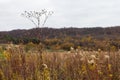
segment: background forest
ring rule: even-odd
[[[0,43],[10,43],[12,42],[14,44],[28,44],[30,42],[37,44],[40,42],[43,44],[46,49],[59,50],[59,49],[66,50],[70,50],[70,47],[79,48],[86,50],[97,50],[99,49],[107,51],[114,50],[119,50],[120,46],[120,27],[118,26],[114,27],[102,28],[101,27],[91,28],[62,28],[58,29],[52,28],[35,28],[27,30],[22,30],[4,31],[0,32]]]

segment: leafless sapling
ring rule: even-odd
[[[48,11],[44,9],[40,11],[24,11],[21,15],[31,21],[36,27],[36,28],[43,27],[45,24],[49,16],[51,16],[53,13],[53,11]]]

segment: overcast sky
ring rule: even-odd
[[[45,25],[47,27],[52,27],[56,28],[65,27],[86,27],[103,27],[112,26],[116,26],[120,25],[120,0],[0,0],[0,31],[3,31],[17,29],[29,29],[34,27],[34,26],[30,21],[25,18],[19,15],[26,10],[27,11],[33,11],[31,10],[40,11],[41,9],[45,9],[54,11],[54,14],[50,17]]]

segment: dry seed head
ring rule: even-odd
[[[98,49],[98,52],[101,52],[101,49]]]
[[[69,51],[66,53],[70,54],[72,52]]]
[[[46,69],[49,67],[47,65],[43,63],[42,66],[45,70]]]
[[[14,45],[14,47],[19,48],[21,46],[17,45]]]
[[[106,59],[109,59],[111,57],[108,55],[104,55],[105,60]]]
[[[74,50],[73,46],[72,48],[71,46],[70,50]]]
[[[92,60],[88,60],[88,63],[91,64],[95,64],[95,60],[93,58]]]
[[[94,55],[89,56],[93,59],[96,59],[96,56]]]
[[[85,61],[85,58],[83,57],[79,60],[84,61]]]
[[[76,49],[76,53],[77,52],[80,50]]]

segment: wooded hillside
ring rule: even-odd
[[[51,28],[37,28],[37,29],[35,28],[27,30],[20,30],[4,31],[0,32],[0,43],[5,43],[12,42],[16,44],[23,43],[25,44],[31,42],[35,43],[39,43],[40,41],[46,45],[51,47],[55,47],[59,45],[64,49],[69,49],[67,48],[71,46],[75,47],[82,46],[80,47],[89,48],[100,48],[104,49],[104,47],[105,47],[107,43],[109,45],[107,46],[112,46],[113,48],[113,46],[118,49],[120,46],[120,35],[119,37],[120,33],[120,26],[114,26],[116,27],[111,27],[103,28],[99,27],[93,28],[63,28],[59,29]],[[64,46],[69,46],[67,47]]]

